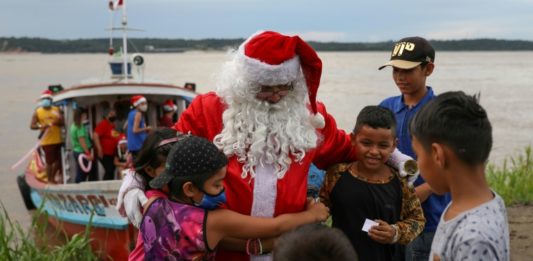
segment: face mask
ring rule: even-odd
[[[112,122],[116,120],[116,117],[114,116],[110,117],[107,119]]]
[[[148,108],[148,105],[144,104],[146,105],[141,105],[139,106],[139,110],[142,112],[146,112]]]
[[[40,102],[40,106],[45,107],[49,107],[53,104],[52,103],[50,99],[44,99]]]
[[[194,203],[195,206],[208,210],[212,210],[217,208],[221,205],[225,203],[226,203],[226,197],[225,190],[222,190],[219,194],[215,195],[211,195],[205,192],[204,193],[203,197],[200,203]]]

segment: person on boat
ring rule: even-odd
[[[184,88],[191,91],[196,92],[196,83],[193,83],[187,82],[184,84]],[[192,101],[193,100],[187,97],[184,97],[185,101],[185,105],[186,109],[191,103]]]
[[[145,113],[147,112],[148,106],[147,99],[143,96],[137,95],[132,97],[131,102],[134,108],[129,112],[128,116],[127,127],[127,131],[128,149],[134,160],[148,134],[152,128],[146,125],[145,120]]]
[[[127,140],[124,134],[121,134],[116,148],[116,151],[114,159],[114,164],[117,172],[121,179],[123,178],[122,174],[124,170],[130,166],[131,166],[131,159],[129,155],[129,152],[127,148]]]
[[[173,118],[176,111],[177,111],[177,107],[171,99],[167,100],[166,100],[162,107],[164,113],[162,117],[160,118],[159,122],[159,126],[162,127],[172,127],[175,123]]]
[[[260,217],[272,217],[287,213],[299,212],[305,210],[307,190],[307,176],[311,163],[322,169],[337,163],[355,160],[355,151],[351,145],[350,138],[343,130],[339,130],[333,117],[327,113],[325,106],[316,100],[322,69],[322,62],[314,50],[298,36],[288,36],[266,30],[253,35],[241,45],[231,60],[223,66],[216,92],[211,92],[197,96],[189,107],[182,113],[178,122],[174,127],[179,131],[206,138],[212,141],[228,158],[227,174],[224,181],[227,199],[226,207],[242,214]],[[130,201],[137,202],[142,199],[131,181],[124,181],[130,184],[119,192],[117,207],[137,206]],[[251,256],[245,253],[220,249],[217,254],[218,260],[248,260]],[[126,207],[126,212],[135,213],[138,209]],[[399,169],[404,170],[400,162]]]
[[[274,218],[262,218],[245,215],[226,209],[216,208],[225,202],[225,194],[223,182],[226,173],[228,161],[225,154],[207,139],[190,135],[186,135],[173,145],[163,171],[148,183],[151,188],[168,191],[168,196],[162,197],[152,197],[144,206],[145,212],[140,228],[144,244],[145,260],[214,260],[214,251],[221,240],[226,237],[239,238],[261,238],[277,236],[284,232],[303,224],[325,221],[329,214],[329,209],[322,204],[312,200],[308,200],[304,211],[297,213],[281,214]],[[246,251],[249,253],[262,254],[263,248],[259,240],[248,240]]]
[[[64,126],[64,120],[60,108],[52,104],[52,92],[49,90],[44,90],[39,99],[39,106],[33,114],[30,125],[30,129],[35,130],[40,130],[40,146],[44,153],[46,165],[46,171],[48,183],[54,184],[61,181],[62,177],[61,148],[63,144],[63,139],[61,131],[62,126]]]
[[[197,84],[188,82],[184,84],[184,88],[192,91],[196,91],[196,85]]]
[[[88,124],[87,110],[79,108],[74,111],[73,122],[70,128],[70,133],[74,156],[76,163],[76,172],[75,183],[79,183],[85,181],[96,181],[98,176],[97,173],[97,165],[92,150],[92,144],[87,124]]]
[[[108,108],[104,108],[103,113],[104,117],[97,125],[93,133],[94,143],[98,158],[101,162],[105,170],[105,173],[103,177],[104,180],[110,180],[114,179],[115,171],[115,167],[114,160],[119,137],[120,133],[115,130],[115,126],[114,122],[116,119],[116,114],[115,110]]]

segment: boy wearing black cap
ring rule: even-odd
[[[397,147],[401,152],[417,159],[411,144],[411,137],[408,129],[408,125],[410,121],[419,110],[435,96],[432,88],[426,85],[427,77],[433,73],[435,66],[435,50],[427,40],[421,37],[407,37],[396,42],[391,53],[390,61],[380,67],[380,70],[388,66],[392,66],[392,73],[393,79],[400,91],[402,95],[390,97],[381,102],[380,106],[387,108],[393,111],[395,115],[397,123],[397,127],[396,131],[398,142]],[[423,232],[406,247],[406,260],[428,260],[432,241],[442,213],[444,209],[450,201],[450,197],[449,193],[440,196],[433,193],[430,187],[420,175],[414,183],[416,193],[421,203],[426,219],[426,224]]]

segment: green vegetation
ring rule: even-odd
[[[50,236],[47,231],[48,222],[39,222],[39,220],[47,220],[46,214],[36,210],[32,220],[32,224],[27,232],[17,222],[13,222],[9,217],[7,212],[2,204],[0,216],[0,260],[13,261],[35,261],[56,261],[85,260],[89,261],[98,259],[92,252],[90,246],[89,234],[90,226],[87,226],[84,234],[76,234],[63,245],[59,246],[50,246],[48,239]]]
[[[505,200],[506,205],[521,204],[533,204],[533,157],[531,147],[526,147],[524,153],[506,160],[500,168],[490,163],[487,169],[487,178],[490,186],[495,191]]]
[[[59,40],[40,38],[32,38],[24,37],[20,38],[10,37],[0,37],[0,52],[30,52],[53,53],[106,53],[108,50],[109,40],[104,38],[90,39],[73,39]],[[197,40],[179,39],[143,38],[130,38],[128,44],[128,49],[131,52],[178,52],[190,50],[224,50],[237,47],[245,40],[241,38],[233,39],[201,39]],[[432,45],[439,51],[533,51],[533,41],[513,40],[483,39],[470,39],[468,40],[431,40]],[[390,51],[394,41],[374,42],[317,42],[309,41],[310,45],[318,51]],[[121,43],[120,39],[115,39],[115,43]],[[119,49],[116,44],[115,49]]]

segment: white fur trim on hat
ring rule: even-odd
[[[325,119],[323,115],[319,113],[315,113],[317,114],[311,115],[311,125],[316,128],[321,129],[325,127]]]
[[[140,98],[132,104],[134,105],[132,106],[136,106],[135,107],[139,105],[144,102],[148,102],[147,101],[145,97],[141,97],[143,98]]]
[[[177,110],[177,106],[175,105],[169,106],[171,105],[164,105],[163,108],[164,111],[167,112],[173,112]]]
[[[261,31],[253,35],[242,44],[241,44],[235,57],[237,63],[245,76],[245,78],[260,85],[271,86],[276,85],[287,84],[296,81],[300,75],[301,72],[300,67],[300,60],[297,55],[290,59],[283,62],[283,63],[276,65],[272,65],[253,58],[251,58],[245,55],[245,46],[254,36],[261,33]]]

